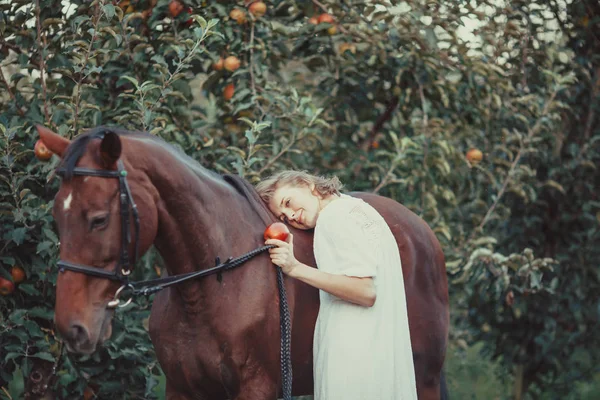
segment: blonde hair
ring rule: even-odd
[[[313,183],[317,192],[324,197],[330,195],[339,195],[343,185],[339,179],[335,176],[329,178],[310,174],[306,171],[286,170],[277,173],[261,181],[256,185],[256,189],[263,201],[269,203],[275,192],[278,188],[285,186],[303,186],[310,187]]]

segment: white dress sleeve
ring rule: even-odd
[[[329,213],[320,223],[322,245],[319,260],[319,269],[332,274],[359,277],[376,277],[377,271],[379,244],[377,239],[379,226],[376,222],[369,219],[365,213],[360,210],[361,206],[357,205],[348,210],[345,206],[338,212]]]

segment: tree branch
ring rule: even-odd
[[[529,92],[526,69],[527,55],[528,55],[527,50],[527,45],[529,41],[529,35],[527,34],[522,38],[521,43],[522,50],[521,65],[521,83],[522,87],[525,92]]]
[[[592,83],[592,87],[590,91],[590,100],[588,106],[589,107],[584,132],[584,141],[588,141],[590,137],[594,119],[595,118],[594,109],[594,101],[600,89],[600,67],[598,67],[595,74],[596,76]]]
[[[250,52],[249,56],[250,68],[250,80],[252,93],[255,101],[262,114],[261,119],[267,114],[257,99],[257,94],[254,73],[254,40],[255,26],[255,22],[256,21],[252,20],[251,25],[251,29],[249,47]]]
[[[396,108],[399,102],[399,97],[395,95],[387,106],[383,114],[378,118],[373,127],[369,135],[359,146],[365,151],[372,146],[375,140],[376,135],[383,126],[392,116],[393,112]]]
[[[518,164],[522,156],[524,148],[523,142],[522,141],[518,152],[510,167],[505,180],[492,205],[487,212],[477,229],[473,230],[469,238],[469,240],[474,236],[475,232],[480,231],[488,221],[496,207],[497,207],[509,184],[512,179],[512,175]],[[558,92],[554,91],[546,103],[542,112],[536,123],[528,132],[526,139],[529,141],[539,132],[543,118],[547,113]]]
[[[46,123],[50,126],[50,119],[48,110],[47,99],[47,89],[45,79],[45,72],[46,70],[44,56],[44,50],[45,46],[42,46],[42,37],[40,15],[40,5],[39,0],[36,0],[36,15],[37,37],[37,43],[40,56],[40,62],[39,64],[44,106],[44,112]]]
[[[4,75],[2,68],[0,66],[0,77],[5,86],[6,86],[8,94],[15,103],[15,107],[17,111],[17,112],[21,117],[25,117],[25,113],[23,112],[19,106],[16,98],[11,89],[9,84]]]
[[[270,159],[269,160],[258,172],[259,175],[261,175],[269,168],[284,154],[296,143],[296,135],[292,135],[292,137],[288,143],[281,150],[277,155]],[[303,128],[298,135],[298,136],[302,136],[302,132],[306,128]]]
[[[5,388],[3,385],[1,388],[3,392],[7,395],[8,399],[13,400],[12,396],[10,394]]]
[[[426,129],[428,126],[428,116],[425,104],[426,101],[423,88],[421,82],[418,82],[419,92],[420,97],[422,105],[423,119],[423,125]]]
[[[393,160],[386,174],[379,184],[375,187],[372,193],[377,194],[381,189],[389,184],[398,181],[394,179],[392,179],[394,169],[395,169],[398,164],[397,163],[397,159]]]
[[[73,132],[76,136],[77,132],[77,126],[79,114],[79,110],[81,95],[81,86],[85,77],[84,71],[87,64],[95,41],[97,36],[97,28],[100,20],[101,14],[100,2],[96,3],[96,10],[94,16],[94,34],[92,37],[85,56],[76,86],[75,110],[74,115]]]
[[[22,54],[22,50],[17,46],[13,44],[9,43],[4,40],[4,38],[0,38],[0,48],[5,47],[13,51],[18,54]]]

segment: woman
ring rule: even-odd
[[[336,177],[330,179],[311,175],[303,171],[283,171],[259,183],[257,190],[272,212],[283,221],[299,229],[314,229],[314,252],[318,270],[296,261],[293,249],[293,234],[289,236],[288,241],[266,240],[265,244],[278,246],[270,250],[271,261],[280,267],[287,275],[320,289],[320,308],[314,335],[313,364],[316,400],[412,400],[417,398],[403,277],[398,247],[391,230],[378,212],[364,201],[339,193],[342,185]]]

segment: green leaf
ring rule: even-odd
[[[530,287],[534,288],[535,289],[541,288],[542,272],[540,271],[535,271],[535,270],[531,272],[530,277],[531,281],[530,282]]]
[[[18,325],[22,325],[25,316],[27,312],[27,310],[23,309],[17,309],[10,314],[9,319],[11,321],[15,324]]]
[[[209,30],[218,24],[221,21],[218,19],[214,18],[210,20],[206,29]]]
[[[126,75],[125,75],[121,77],[121,79],[125,79],[131,82],[136,88],[137,89],[139,89],[139,84],[137,79]]]
[[[17,367],[13,373],[11,381],[8,384],[8,390],[10,394],[13,399],[21,399],[24,392],[24,377],[21,368]]]
[[[1,258],[0,256],[0,261],[5,264],[9,266],[14,266],[16,262],[14,258],[9,256],[2,256]]]
[[[112,19],[115,15],[115,8],[113,4],[106,4],[102,7],[103,9],[103,11],[108,20]]]
[[[462,76],[463,76],[462,72],[458,71],[457,69],[446,74],[446,80],[453,84],[456,84],[462,80]]]
[[[165,392],[166,388],[166,375],[160,371],[162,373],[157,377],[158,381],[158,384],[154,387],[153,391],[155,395],[161,397],[164,392]]]
[[[38,254],[42,252],[50,249],[53,245],[53,243],[49,241],[46,241],[39,243],[36,248],[36,253]]]
[[[74,375],[66,373],[60,374],[61,373],[57,374],[60,376],[59,381],[60,385],[64,387],[68,387],[66,386],[78,380],[76,375]]]
[[[248,143],[251,145],[255,143],[257,139],[254,135],[252,131],[253,130],[246,130],[245,135],[245,136],[248,140]]]
[[[261,131],[270,126],[271,126],[271,122],[269,121],[265,121],[267,122],[262,122],[257,124],[256,129],[257,131]]]
[[[22,200],[27,194],[31,192],[30,189],[23,189],[19,194],[19,198]]]
[[[144,123],[146,126],[150,126],[152,122],[153,117],[153,113],[150,109],[146,109],[145,111],[144,109]]]
[[[21,283],[19,286],[19,290],[31,296],[39,295],[40,293],[35,287],[33,284],[29,283]]]
[[[30,336],[33,337],[41,337],[44,335],[43,334],[38,324],[31,320],[24,320],[22,324],[27,330]]]
[[[50,239],[54,244],[56,244],[60,241],[54,232],[54,231],[48,228],[43,228],[42,231],[46,237]]]
[[[8,362],[10,360],[23,356],[23,354],[18,352],[8,352],[5,357],[3,362],[4,364]]]
[[[241,121],[245,123],[250,127],[253,128],[255,127],[255,123],[249,119],[245,117],[240,117],[239,116],[238,121]]]
[[[17,328],[10,331],[9,330],[9,335],[13,336],[19,339],[20,343],[22,343],[30,339],[29,336],[25,330],[21,328]],[[21,344],[16,347],[21,348]]]
[[[543,183],[544,186],[549,186],[557,190],[563,194],[566,194],[565,190],[562,185],[557,182],[553,180],[548,180]]]
[[[54,317],[54,313],[53,309],[49,308],[35,307],[28,311],[28,315],[31,317],[36,318],[40,318],[44,319],[49,320],[51,321]]]
[[[43,360],[51,362],[55,362],[55,359],[53,355],[52,357],[52,354],[45,352],[39,352],[31,356],[32,357],[38,358]]]
[[[18,229],[14,229],[12,232],[8,232],[5,236],[5,238],[10,239],[17,245],[21,245],[24,241],[27,235],[27,228],[16,228]]]
[[[191,16],[200,26],[204,31],[206,31],[208,26],[208,24],[206,20],[201,16],[195,14]]]

